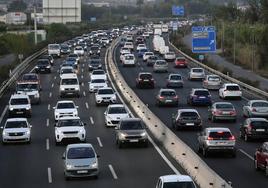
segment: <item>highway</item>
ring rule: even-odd
[[[59,96],[59,73],[57,72],[64,58],[56,59],[53,69],[51,74],[40,74],[42,89],[41,94],[42,96],[40,105],[33,105],[32,110],[33,114],[29,121],[32,126],[32,140],[31,144],[16,144],[0,145],[0,178],[1,180],[0,187],[11,188],[17,187],[24,188],[34,188],[38,187],[43,188],[53,187],[62,188],[72,187],[117,188],[144,188],[155,187],[158,176],[169,174],[174,174],[174,172],[157,151],[151,143],[148,148],[136,147],[132,147],[121,149],[117,148],[115,142],[115,132],[113,128],[106,128],[104,125],[104,116],[105,106],[99,107],[95,106],[94,94],[90,94],[88,88],[89,74],[86,61],[89,57],[85,55],[80,64],[80,70],[79,77],[81,84],[81,98],[72,98],[78,107],[79,115],[82,121],[86,123],[87,138],[87,142],[92,143],[99,156],[100,174],[97,180],[89,180],[75,179],[71,181],[65,181],[63,173],[63,166],[62,155],[65,149],[66,145],[56,146],[54,140],[54,124],[53,107],[58,100],[62,100]],[[2,114],[1,123],[2,127],[7,119],[7,114],[5,110],[10,96],[14,91],[14,86],[0,99],[1,105],[0,109]],[[105,50],[102,50],[101,58],[104,61]],[[173,163],[178,170],[183,173],[183,171],[180,167]],[[136,69],[128,70],[131,74],[135,74]],[[28,72],[35,66],[33,65],[25,72]],[[173,160],[167,156],[172,162]]]
[[[239,138],[239,128],[241,123],[244,121],[244,117],[242,116],[242,107],[246,103],[246,100],[251,99],[250,95],[244,95],[245,98],[243,100],[233,100],[231,101],[235,107],[238,113],[237,123],[230,123],[230,122],[217,122],[217,123],[212,123],[207,119],[207,107],[191,107],[187,105],[186,99],[189,93],[192,88],[203,88],[200,81],[189,81],[187,80],[189,69],[176,69],[173,67],[173,63],[169,63],[169,73],[153,73],[152,67],[147,67],[145,63],[142,62],[142,59],[139,59],[136,67],[123,67],[119,59],[120,53],[120,47],[118,45],[114,53],[114,59],[120,70],[121,73],[128,84],[145,104],[148,104],[149,107],[174,133],[195,151],[197,151],[197,131],[176,131],[171,126],[172,113],[176,113],[177,107],[162,107],[160,108],[155,105],[155,98],[160,88],[164,88],[166,83],[166,79],[169,73],[180,73],[184,79],[184,88],[175,89],[179,96],[179,108],[196,108],[202,117],[204,127],[228,127],[235,136],[237,141],[237,158],[232,158],[228,156],[224,156],[222,154],[216,154],[207,158],[203,158],[200,153],[200,157],[217,173],[227,181],[230,181],[234,187],[243,187],[244,188],[260,187],[260,188],[268,187],[267,177],[262,172],[256,172],[254,168],[253,158],[256,148],[260,146],[262,142],[247,142],[247,143]],[[153,76],[156,82],[156,86],[155,89],[137,89],[135,85],[135,80],[139,72],[152,72]],[[217,101],[224,101],[219,98],[218,91],[211,91],[213,103]],[[150,50],[153,51],[152,47],[152,36],[146,42]]]

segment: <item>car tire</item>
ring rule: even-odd
[[[216,118],[213,116],[212,115],[211,120],[213,123],[216,122]]]
[[[244,141],[247,142],[250,140],[247,134],[245,134],[244,137]]]
[[[232,151],[232,155],[231,153],[232,157],[232,158],[236,158],[236,150]]]
[[[258,170],[259,172],[260,168],[256,159],[254,159],[254,167],[257,172]]]
[[[265,176],[268,177],[268,164],[266,164],[265,169]]]
[[[202,150],[202,154],[206,159],[208,156],[208,152],[206,148],[205,150],[204,146]]]

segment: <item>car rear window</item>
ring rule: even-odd
[[[176,96],[176,93],[173,91],[162,91],[161,94],[161,96]]]
[[[194,186],[193,182],[167,182],[163,184],[163,188],[195,188],[195,184]]]
[[[182,77],[179,75],[172,75],[171,77],[170,75],[170,80],[182,80]]]
[[[232,135],[230,132],[226,131],[216,131],[214,132],[215,131],[209,133],[209,137],[211,137],[215,139],[228,139],[233,136]]]
[[[195,112],[183,112],[179,115],[182,117],[198,117],[198,114]]]
[[[152,79],[152,75],[150,74],[141,74],[140,77],[140,79]]]
[[[268,122],[264,121],[252,121],[251,124],[252,127],[257,128],[268,128]]]
[[[208,79],[208,81],[220,81],[220,78],[216,76],[209,76]]]
[[[205,71],[202,69],[192,69],[192,72],[199,73],[201,73]]]
[[[166,62],[164,61],[157,61],[156,64],[161,65],[166,65]]]
[[[197,90],[193,93],[196,95],[201,96],[206,96],[210,95],[208,91],[204,90]]]
[[[67,157],[69,159],[77,159],[90,158],[94,158],[95,156],[95,154],[92,148],[88,147],[79,147],[75,148],[71,148],[68,150]]]
[[[233,109],[233,105],[229,104],[216,104],[216,108],[219,109]]]
[[[264,102],[254,102],[253,104],[252,102],[252,107],[268,107],[268,103]]]
[[[226,86],[226,89],[230,91],[239,91],[240,90],[239,86]]]

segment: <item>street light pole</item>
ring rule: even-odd
[[[35,46],[37,43],[37,26],[36,13],[36,1],[34,1],[34,35],[35,39],[34,37],[35,41]]]
[[[233,61],[235,65],[236,63],[236,28],[234,28],[234,41],[233,48],[234,48],[233,51],[234,49],[233,54]]]

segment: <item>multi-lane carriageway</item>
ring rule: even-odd
[[[253,99],[252,96],[244,94],[243,100],[231,100],[238,113],[238,118],[236,123],[218,122],[216,124],[207,120],[207,107],[192,107],[188,105],[186,99],[192,88],[203,88],[200,81],[189,81],[187,80],[189,69],[177,69],[173,67],[173,63],[169,63],[169,73],[153,73],[152,67],[148,67],[136,56],[138,62],[136,67],[123,67],[119,60],[120,48],[118,45],[114,53],[114,60],[117,64],[121,73],[128,84],[143,102],[148,105],[151,111],[154,112],[181,139],[195,151],[197,151],[197,131],[175,131],[171,125],[172,113],[175,113],[178,108],[177,107],[162,107],[160,108],[155,105],[155,98],[160,88],[165,88],[166,79],[169,73],[180,73],[184,78],[184,88],[175,89],[179,97],[179,108],[196,108],[202,117],[204,127],[227,127],[230,128],[237,141],[237,158],[232,158],[221,154],[216,154],[207,158],[203,158],[200,153],[200,157],[217,173],[227,181],[230,181],[233,187],[253,188],[253,187],[265,188],[268,187],[268,181],[263,172],[256,172],[254,168],[254,153],[257,147],[259,147],[262,142],[248,142],[247,143],[239,138],[239,126],[246,119],[242,116],[242,107],[248,100]],[[139,72],[152,72],[154,78],[156,82],[155,89],[137,89],[135,85],[135,79]],[[213,103],[217,101],[223,101],[219,98],[218,91],[211,91]],[[147,47],[153,52],[152,37],[146,41]],[[164,37],[167,39],[167,36]]]
[[[95,107],[94,94],[90,94],[88,88],[89,74],[87,65],[88,55],[81,59],[79,77],[81,84],[81,98],[72,98],[79,107],[79,115],[82,121],[86,123],[87,138],[87,142],[92,143],[99,156],[100,174],[97,180],[74,179],[73,181],[65,181],[63,173],[63,168],[62,155],[65,149],[66,145],[56,146],[54,140],[54,124],[53,107],[60,98],[58,93],[59,87],[59,75],[58,70],[65,57],[56,60],[51,74],[40,74],[41,82],[43,89],[41,93],[42,97],[42,101],[40,105],[33,105],[32,110],[33,114],[29,121],[32,126],[32,140],[31,144],[18,144],[0,145],[0,188],[16,188],[21,187],[34,188],[38,187],[43,188],[54,187],[61,188],[74,187],[115,188],[144,188],[155,187],[158,176],[169,174],[174,174],[177,168],[180,173],[184,173],[168,155],[164,150],[163,154],[156,145],[150,144],[148,148],[138,147],[129,147],[122,149],[117,148],[115,142],[115,132],[113,128],[106,128],[104,124],[104,112],[107,107]],[[7,106],[10,95],[15,91],[13,87],[0,99],[1,105],[1,119],[1,126],[3,126],[7,118]],[[103,48],[101,58],[104,66],[105,51]],[[33,70],[34,65],[25,72]]]

